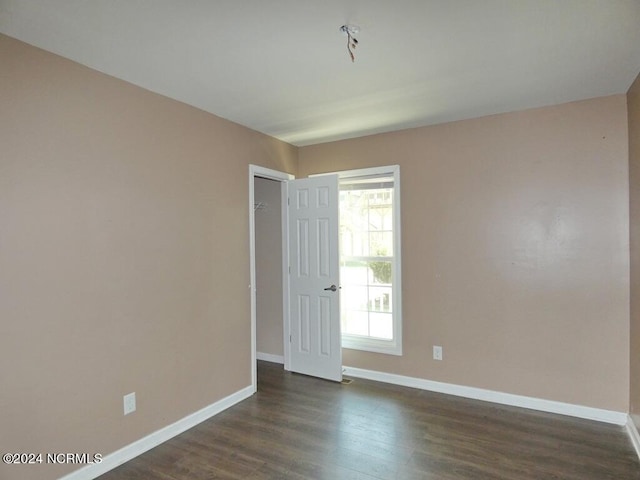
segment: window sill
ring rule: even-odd
[[[343,334],[342,337],[342,348],[386,354],[400,356],[402,356],[402,347],[396,342],[363,337]]]

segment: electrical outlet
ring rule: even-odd
[[[131,393],[126,395],[124,395],[123,399],[124,411],[124,415],[130,414],[136,410],[136,396],[135,391]]]
[[[443,360],[443,350],[441,346],[435,346],[434,344],[433,349],[433,359],[436,360],[440,361]]]

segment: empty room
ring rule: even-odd
[[[640,479],[640,2],[636,0],[326,0],[0,1],[0,365],[0,480],[164,479],[539,480]]]

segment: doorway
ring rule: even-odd
[[[258,166],[250,165],[249,177],[250,217],[250,275],[251,309],[251,373],[253,390],[257,392],[257,360],[261,359],[286,364],[288,343],[284,338],[284,332],[288,331],[288,292],[286,286],[287,275],[285,258],[287,254],[286,198],[287,194],[286,182],[294,178],[292,175]]]
[[[342,378],[342,357],[339,306],[338,217],[338,175],[327,175],[299,180],[285,173],[250,165],[249,179],[250,195],[250,279],[251,313],[251,371],[253,392],[257,391],[257,358],[285,364],[283,369],[339,382]]]
[[[284,312],[283,297],[283,282],[282,221],[281,196],[284,185],[279,181],[262,177],[255,177],[254,182],[255,256],[256,278],[256,351],[257,359],[284,364],[283,321]]]

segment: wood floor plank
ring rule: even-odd
[[[281,365],[258,362],[258,393],[246,400],[102,476],[100,480],[125,480],[154,478],[161,480],[257,480],[272,479],[295,480],[548,480],[640,480],[640,463],[623,427],[611,425],[357,379],[347,386],[283,371]]]

